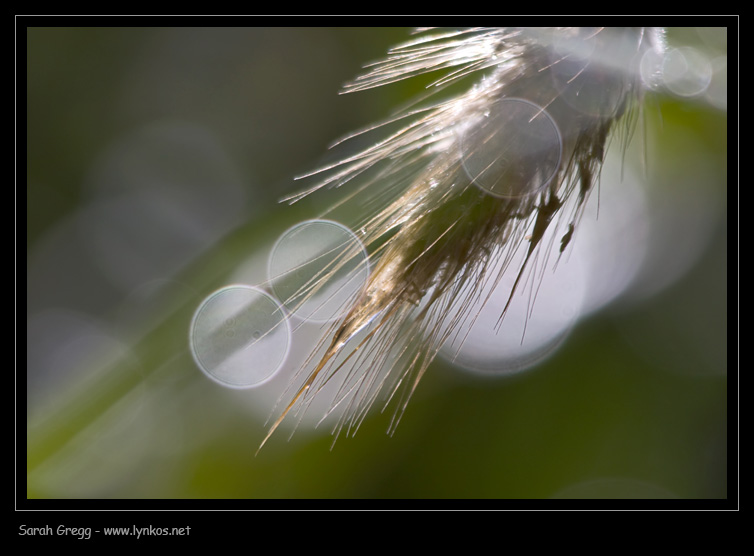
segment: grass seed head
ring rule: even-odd
[[[523,285],[527,266],[543,245],[545,234],[553,225],[561,228],[560,252],[570,243],[586,200],[596,184],[612,132],[625,120],[623,138],[630,136],[631,115],[643,93],[638,68],[643,52],[663,49],[662,31],[642,28],[477,28],[453,32],[423,31],[414,40],[390,50],[387,57],[343,89],[349,94],[424,74],[433,74],[427,98],[387,122],[364,131],[398,128],[372,146],[308,176],[319,179],[313,187],[288,199],[291,203],[323,187],[354,186],[353,197],[378,193],[385,203],[356,224],[371,255],[372,270],[359,298],[323,341],[321,355],[272,426],[263,444],[291,410],[302,405],[336,374],[349,372],[333,405],[347,405],[335,429],[353,432],[380,395],[397,403],[395,426],[418,382],[445,341],[472,316],[468,313],[486,281],[500,281],[502,272],[516,273],[507,304],[499,308],[502,320],[515,292]],[[509,263],[522,242],[528,242],[525,259],[514,269]],[[464,91],[433,101],[441,91],[457,90],[462,82],[471,82]],[[503,267],[493,265],[492,253],[503,254]]]

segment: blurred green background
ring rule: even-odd
[[[391,414],[370,416],[354,438],[341,437],[331,451],[328,431],[311,432],[304,424],[289,442],[284,431],[255,456],[269,408],[256,412],[253,391],[223,389],[199,372],[189,352],[188,329],[194,310],[209,293],[236,280],[249,266],[265,268],[268,245],[292,224],[317,215],[333,199],[325,193],[290,207],[276,201],[301,187],[293,178],[328,162],[327,146],[343,135],[384,118],[418,91],[411,81],[353,95],[338,95],[341,86],[410,35],[404,28],[319,28],[29,27],[26,31],[27,61],[27,498],[727,498],[727,126],[724,30],[670,29],[669,42],[705,52],[715,72],[706,94],[652,95],[647,104],[645,129],[637,133],[639,144],[646,138],[650,199],[668,209],[670,229],[654,229],[649,243],[658,248],[650,267],[678,260],[678,269],[646,276],[652,292],[635,295],[582,321],[556,355],[526,373],[503,379],[474,379],[438,361],[423,380],[394,436],[385,435]]]

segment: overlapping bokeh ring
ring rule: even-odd
[[[283,365],[287,357],[291,341],[291,330],[284,310],[274,298],[262,290],[251,286],[233,285],[221,289],[208,296],[197,309],[192,320],[190,334],[190,346],[195,362],[208,377],[224,386],[232,388],[246,388],[258,386],[271,378]]]

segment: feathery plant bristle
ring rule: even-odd
[[[321,176],[313,187],[288,199],[291,203],[324,187],[339,187],[361,179],[350,198],[376,190],[393,192],[387,203],[355,225],[370,254],[372,269],[358,298],[322,341],[319,358],[272,425],[262,445],[293,408],[306,408],[315,394],[338,373],[347,374],[333,405],[346,405],[334,432],[354,432],[378,397],[397,401],[392,432],[424,372],[445,342],[466,322],[474,320],[470,307],[481,297],[484,284],[500,282],[503,271],[516,273],[506,304],[498,309],[502,321],[516,292],[532,279],[527,270],[540,249],[552,249],[553,242],[543,243],[547,231],[557,227],[561,253],[570,244],[589,194],[595,187],[611,133],[620,119],[638,103],[642,89],[638,74],[639,59],[646,50],[663,48],[661,31],[637,28],[476,28],[452,32],[431,31],[389,51],[387,58],[368,67],[368,72],[345,87],[345,94],[378,87],[423,74],[438,74],[427,89],[431,95],[467,80],[473,80],[466,92],[424,106],[416,105],[384,123],[358,133],[372,132],[384,125],[400,126],[375,145],[305,177]],[[511,266],[517,249],[528,242],[523,261]],[[308,283],[306,295],[317,288]],[[504,259],[499,267],[493,254]]]

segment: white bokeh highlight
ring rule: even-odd
[[[362,243],[351,230],[339,223],[328,220],[310,220],[295,225],[281,236],[270,253],[268,268],[269,279],[273,292],[285,307],[298,318],[315,322],[327,322],[337,319],[349,310],[366,284],[370,270],[366,251]]]
[[[291,340],[291,332],[284,310],[273,297],[260,289],[248,286],[232,285],[221,289],[207,297],[197,309],[191,322],[190,341],[192,354],[196,363],[208,377],[224,386],[232,388],[246,388],[258,386],[269,380],[283,365],[287,357]]]

